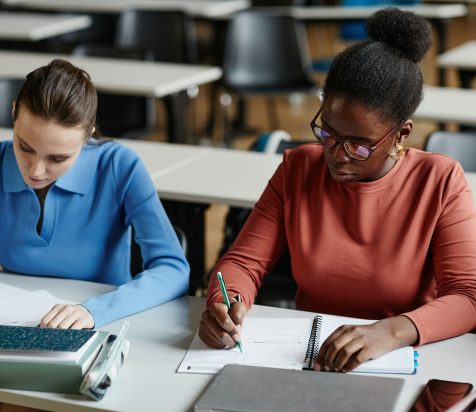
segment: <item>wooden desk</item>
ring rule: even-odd
[[[461,85],[464,88],[468,88],[471,86],[471,82],[476,73],[476,41],[469,41],[438,56],[437,59],[437,64],[444,69],[454,69],[458,71]]]
[[[115,382],[103,400],[97,403],[79,396],[49,393],[0,389],[0,402],[54,411],[80,412],[89,410],[104,411],[149,411],[174,412],[189,411],[214,375],[178,374],[176,371],[197,329],[205,300],[191,297],[183,297],[145,312],[129,317],[130,326],[127,336],[131,343],[129,356]],[[423,346],[419,350],[420,355],[418,372],[414,375],[397,375],[406,381],[395,408],[395,412],[406,412],[427,380],[435,378],[457,381],[465,381],[476,384],[474,348],[476,344],[476,335],[467,334],[456,338]],[[95,283],[51,278],[41,278],[0,273],[0,282],[30,290],[46,289],[58,297],[73,301],[81,301],[91,296],[110,290],[112,287]],[[312,317],[313,313],[261,306],[253,306],[248,316],[285,317]],[[122,321],[117,321],[101,329],[115,333],[119,331]]]
[[[0,12],[0,39],[4,40],[27,41],[37,41],[46,39],[55,36],[86,28],[91,25],[91,18],[86,15],[79,15],[75,16],[71,15],[47,14],[21,13],[14,13]]]
[[[120,13],[127,8],[131,8],[155,10],[181,10],[195,17],[214,18],[243,10],[251,5],[251,0],[103,0],[99,1],[95,0],[83,0],[79,1],[61,0],[0,0],[4,5],[18,7],[35,10],[68,11],[96,13]]]

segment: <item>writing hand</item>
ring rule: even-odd
[[[418,333],[413,323],[406,316],[399,316],[391,318],[385,319],[369,325],[344,325],[336,329],[325,341],[322,345],[317,355],[314,370],[345,372],[353,370],[361,364],[371,359],[377,358],[395,349],[412,344],[418,339]]]
[[[88,310],[83,306],[79,304],[75,305],[57,304],[41,319],[39,327],[67,329],[89,329],[94,327],[94,319]]]
[[[219,348],[230,348],[235,346],[237,341],[241,340],[241,330],[242,324],[247,312],[246,306],[243,302],[239,302],[231,298],[231,308],[229,314],[225,304],[221,303],[213,303],[208,309],[202,313],[202,319],[199,328],[199,336],[204,343],[212,347]]]

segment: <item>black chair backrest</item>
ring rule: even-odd
[[[88,13],[91,20],[91,25],[87,28],[56,36],[50,40],[50,43],[61,43],[70,45],[70,49],[76,45],[82,43],[96,43],[112,45],[116,28],[116,20],[115,15],[106,13]],[[84,14],[83,12],[73,13],[74,14]],[[71,14],[70,10],[67,14]]]
[[[197,63],[198,59],[197,44],[193,22],[190,17],[181,11],[159,11],[130,9],[124,11],[120,16],[116,32],[115,43],[116,47],[129,47],[141,48],[151,53],[154,61],[159,61],[181,63]]]
[[[261,10],[251,10],[236,14],[229,25],[226,37],[223,66],[223,80],[226,86],[240,90],[253,89],[257,91],[261,89],[294,88],[310,83],[308,76],[308,70],[310,66],[309,53],[307,39],[303,25],[287,15],[282,15]]]
[[[142,272],[143,270],[143,262],[141,250],[140,246],[135,240],[135,234],[134,229],[132,226],[131,237],[132,235],[131,248],[131,266],[130,264],[131,275],[134,276]],[[187,239],[184,231],[178,226],[174,226],[174,229],[185,256],[187,256],[188,246]]]
[[[476,172],[476,130],[472,132],[461,132],[441,131],[433,132],[428,138],[425,145],[425,150],[430,152],[441,153],[445,154],[459,161],[465,171]]]
[[[0,127],[7,127],[11,128],[13,126],[12,111],[12,106],[13,102],[17,97],[20,90],[25,80],[9,79],[0,79]]]
[[[102,92],[98,92],[98,103],[97,124],[98,130],[101,134],[112,137],[120,137],[126,133],[137,130],[151,129],[154,125],[154,104],[153,99],[140,96],[127,96]],[[83,44],[76,46],[73,50],[73,54],[79,56],[90,56],[114,58],[142,60],[146,59],[146,54],[143,50],[135,49],[118,49],[111,46],[87,44]]]

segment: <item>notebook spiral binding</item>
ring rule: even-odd
[[[306,369],[313,369],[315,359],[320,348],[316,344],[316,339],[318,343],[321,334],[322,324],[322,317],[318,315],[314,318],[308,343],[305,359],[305,364],[307,361],[307,365]]]

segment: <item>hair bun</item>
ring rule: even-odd
[[[412,12],[408,11],[403,11],[397,8],[392,7],[379,10],[370,17],[367,22],[367,32],[372,40],[385,43],[390,47],[399,51],[402,55],[415,62],[420,62],[431,47],[432,39],[432,34],[430,25],[428,21]]]

